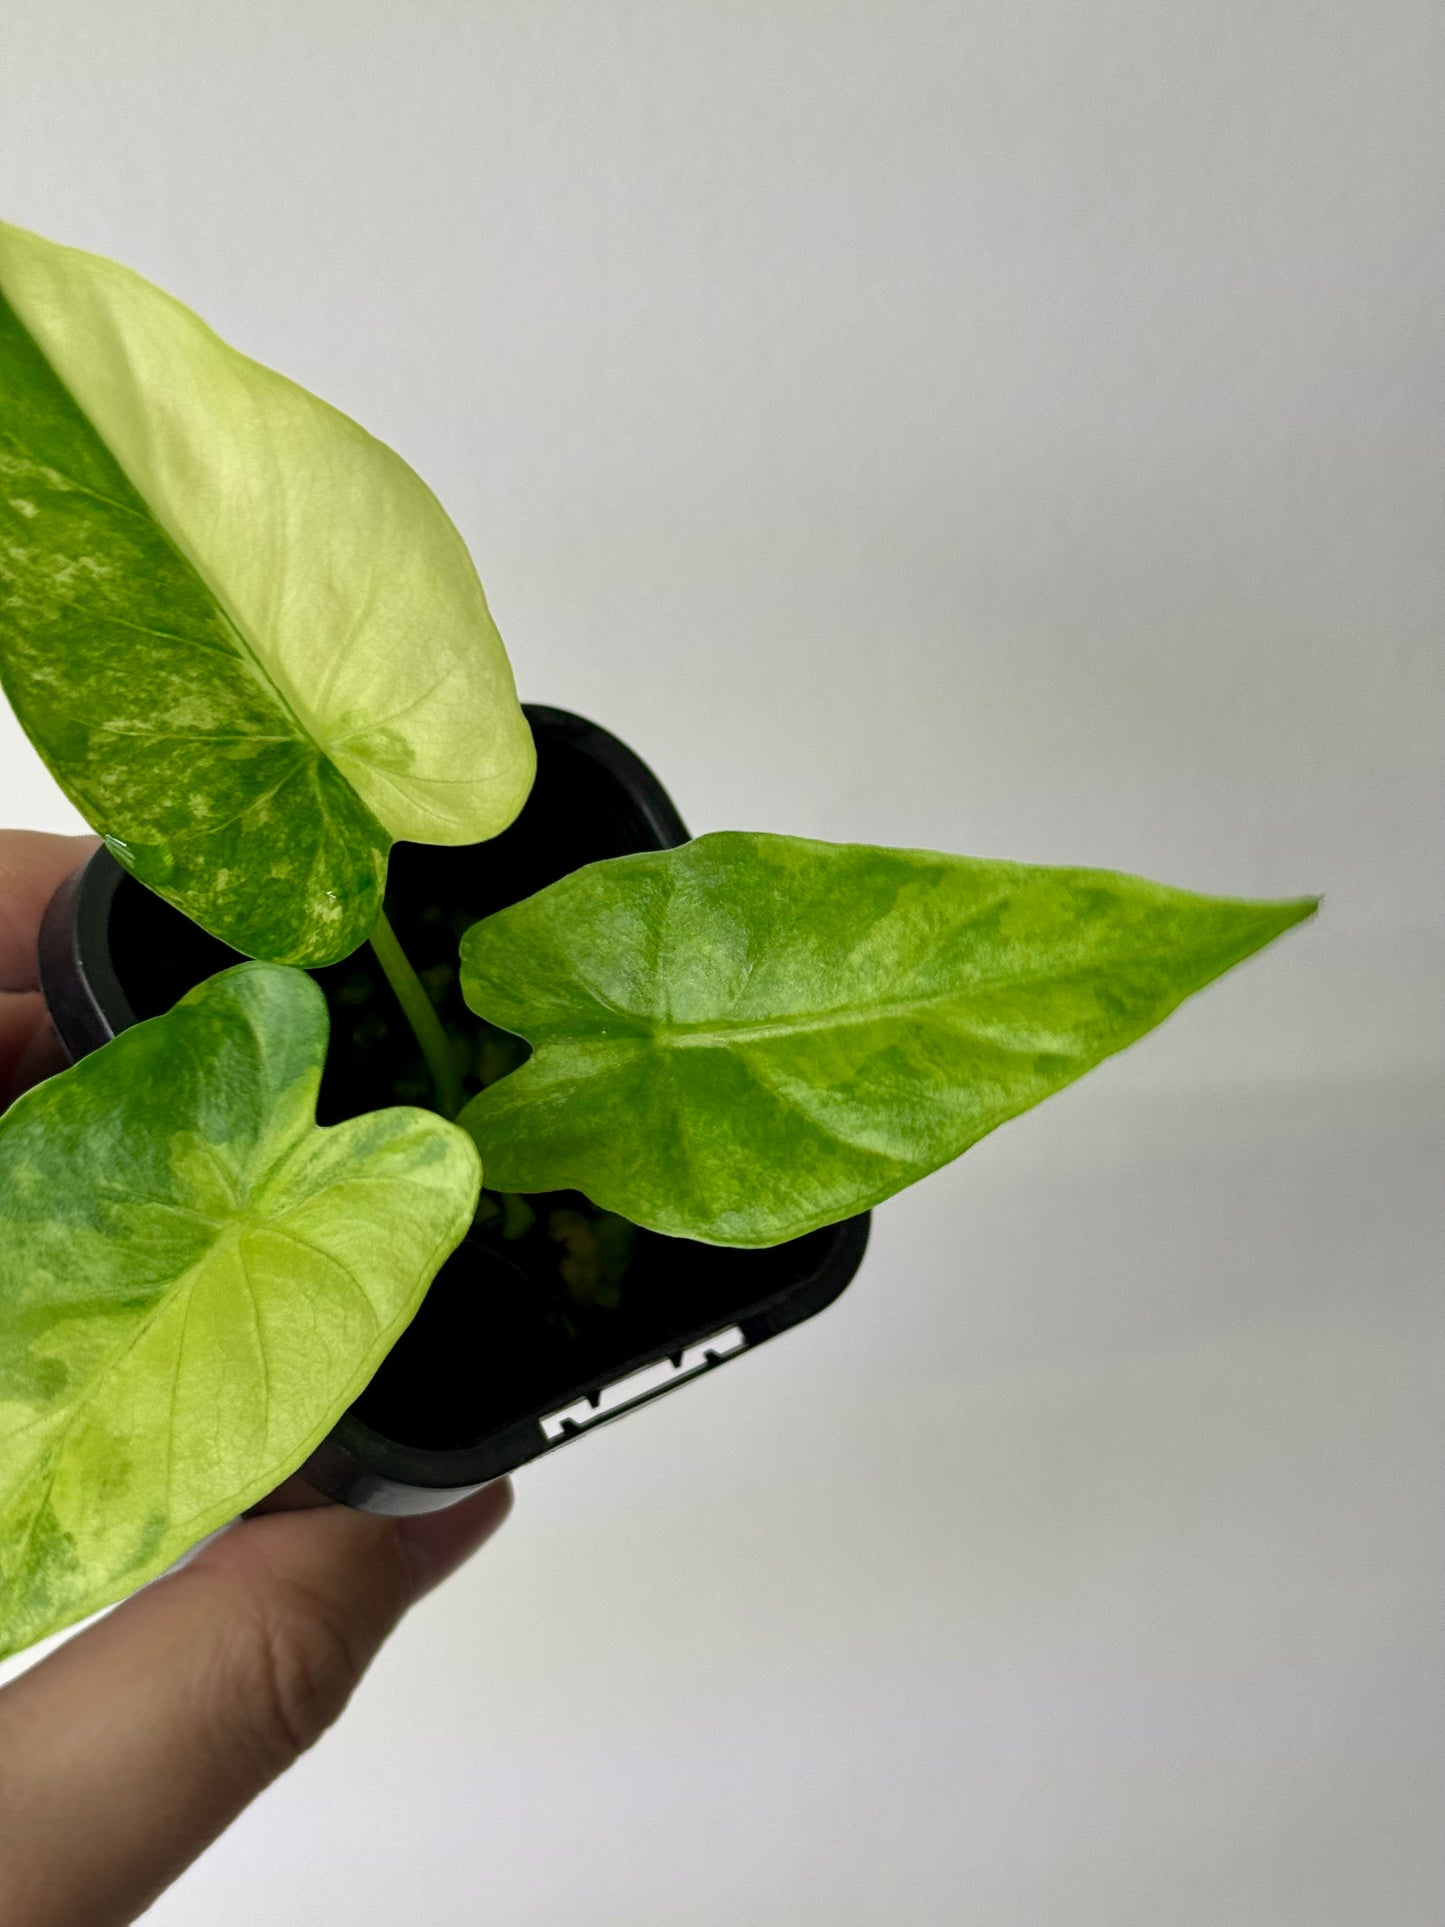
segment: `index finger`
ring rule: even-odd
[[[0,992],[32,991],[39,988],[38,939],[44,911],[57,887],[95,848],[97,839],[85,836],[66,836],[34,831],[0,830]]]

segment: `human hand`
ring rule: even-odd
[[[491,1535],[511,1508],[510,1487],[499,1481],[451,1509],[409,1519],[383,1519],[327,1504],[248,1517],[205,1546],[194,1559],[125,1602],[0,1691],[0,1927],[116,1927],[133,1920],[248,1804],[335,1721],[364,1670],[405,1611]],[[86,854],[92,840],[0,831],[0,1106],[64,1064],[39,994],[36,948],[41,917],[53,890]]]

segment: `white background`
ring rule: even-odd
[[[1122,1058],[879,1213],[866,1271],[816,1324],[527,1472],[502,1539],[397,1635],[341,1726],[154,1910],[165,1927],[460,1927],[586,1921],[597,1927],[1296,1927],[1436,1927],[1445,1912],[1445,1525],[1441,1153],[1445,1050],[1441,339],[1445,17],[1435,0],[1073,0],[319,4],[34,0],[8,9],[0,54],[3,215],[130,262],[396,445],[433,484],[473,546],[526,695],[594,714],[655,763],[694,828],[753,827],[1119,867],[1232,893],[1326,892],[1325,913]],[[73,819],[7,718],[0,725],[0,817],[62,828]]]

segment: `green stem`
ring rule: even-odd
[[[450,1042],[436,1010],[384,914],[380,911],[369,942],[416,1038],[432,1076],[439,1112],[449,1119],[456,1117],[464,1102],[462,1082]]]

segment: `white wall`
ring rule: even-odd
[[[1440,330],[1445,16],[1432,1],[865,0],[633,5],[48,0],[10,11],[0,49],[0,214],[131,262],[394,443],[435,486],[473,545],[526,695],[594,713],[656,763],[689,820],[1118,866],[1209,889],[1328,895],[1323,919],[1188,1008],[1164,1032],[880,1213],[866,1272],[817,1324],[526,1473],[503,1539],[397,1637],[342,1726],[155,1909],[158,1923],[464,1927],[577,1919],[623,1927],[942,1927],[1435,1927],[1445,1911],[1441,1225],[1445,1058],[1445,707]],[[0,724],[0,818],[63,828],[74,820],[6,717]]]

